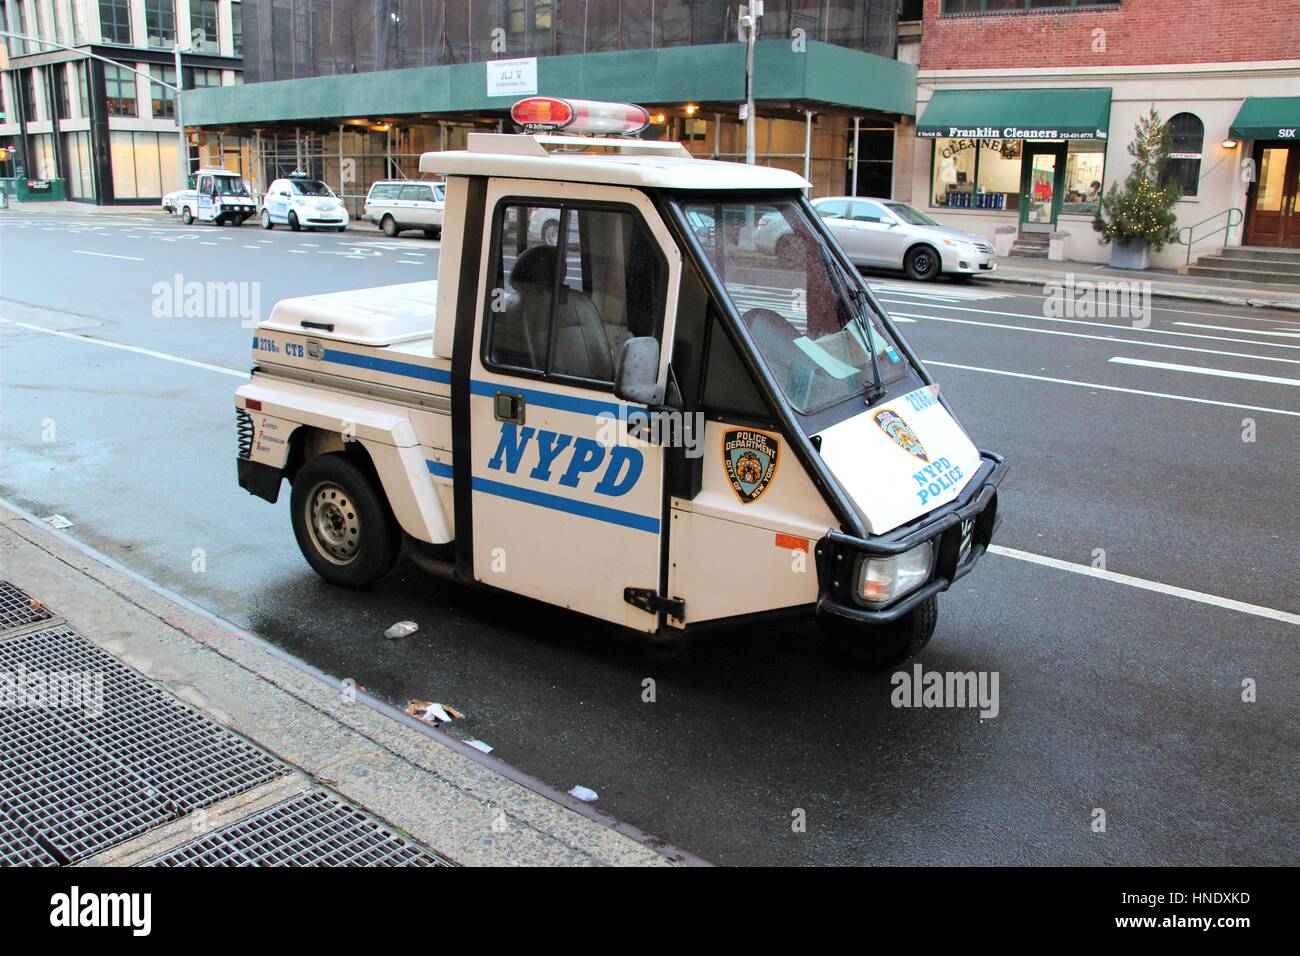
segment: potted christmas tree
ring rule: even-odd
[[[1093,227],[1101,236],[1100,243],[1112,243],[1111,264],[1115,268],[1142,269],[1148,268],[1151,250],[1159,251],[1176,237],[1176,205],[1183,195],[1178,182],[1164,182],[1164,174],[1172,144],[1170,132],[1153,107],[1135,126],[1135,138],[1128,146],[1128,153],[1135,159],[1122,189],[1116,181],[1104,196],[1095,215]]]

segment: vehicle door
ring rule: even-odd
[[[403,186],[400,197],[404,206],[404,223],[412,226],[421,227],[431,226],[430,206],[431,190],[427,185],[413,184]]]
[[[905,242],[905,231],[888,211],[878,204],[867,200],[853,200],[849,214],[853,222],[854,233],[862,253],[860,263],[891,268],[901,268]]]
[[[273,221],[283,223],[288,221],[288,215],[290,204],[290,193],[286,181],[281,180],[274,183],[268,195],[265,206]]]
[[[479,581],[642,631],[656,630],[659,616],[628,603],[628,587],[657,595],[665,575],[664,449],[628,435],[628,418],[647,409],[616,398],[612,385],[623,347],[631,336],[652,336],[660,340],[659,383],[665,384],[682,257],[648,196],[630,188],[518,180],[492,180],[487,184],[484,236],[473,350],[467,361],[470,382],[452,400],[469,403],[468,438],[454,444],[457,514],[464,514],[461,495],[471,495],[473,577]],[[558,223],[553,246],[528,225],[552,221]]]
[[[852,221],[849,217],[849,202],[845,200],[828,200],[815,205],[816,212],[825,222],[831,232],[851,259],[857,261],[859,255],[858,238],[853,228]]]
[[[212,221],[215,217],[215,197],[214,178],[210,175],[204,175],[199,177],[197,190],[198,194],[198,208],[196,217],[201,221]]]

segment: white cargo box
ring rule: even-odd
[[[434,331],[437,296],[437,281],[425,281],[373,288],[353,290],[287,299],[278,303],[266,320],[259,324],[260,329],[294,334],[370,346],[384,346],[432,337]]]

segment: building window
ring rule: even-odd
[[[150,88],[151,110],[153,118],[175,118],[175,91],[165,84],[175,87],[175,68],[157,65],[150,65],[149,70],[151,78]]]
[[[173,0],[145,0],[145,13],[149,47],[170,48],[176,43],[175,12]]]
[[[1165,183],[1174,182],[1179,183],[1184,197],[1195,197],[1198,192],[1204,135],[1204,125],[1196,115],[1184,112],[1177,114],[1170,119],[1168,126],[1173,141],[1170,156],[1163,179]]]
[[[1043,10],[1081,9],[1092,9],[1100,7],[1117,7],[1121,5],[1122,0],[942,0],[941,14],[946,16],[953,15],[968,15],[1013,13]]]
[[[126,44],[132,44],[132,35],[129,0],[99,0],[99,6],[101,33],[104,42]]]
[[[1069,142],[1066,164],[1065,194],[1062,209],[1063,214],[1095,215],[1100,202],[1103,183],[1106,143],[1098,140],[1073,140]]]
[[[162,195],[179,188],[177,134],[110,130],[110,149],[114,194],[117,199],[160,199]]]
[[[68,197],[75,199],[94,199],[93,169],[90,157],[90,134],[84,130],[64,134],[64,151],[68,168],[67,187]]]
[[[9,32],[31,35],[27,28],[24,0],[7,0],[4,5],[4,21]],[[33,46],[26,41],[11,38],[7,38],[8,51],[11,56],[31,52],[37,52],[29,48]]]
[[[37,69],[32,68],[25,71],[24,76],[25,108],[24,113],[24,120],[28,122],[37,121],[44,117],[37,91]]]
[[[192,69],[193,83],[193,89],[221,86],[221,70],[217,69],[199,68]]]
[[[104,71],[105,83],[105,97],[106,109],[109,116],[138,116],[137,104],[136,74],[116,65],[105,65]]]
[[[201,42],[196,44],[196,50],[217,53],[219,48],[218,5],[217,0],[200,0],[195,11],[192,15],[192,34],[197,33],[201,35]]]
[[[58,64],[53,67],[57,72],[59,77],[58,91],[57,114],[60,119],[72,119],[71,106],[71,75],[73,68],[73,64]]]
[[[230,6],[231,14],[232,53],[236,56],[242,55],[242,36],[243,32],[242,11],[242,2],[232,2]]]
[[[89,83],[87,65],[87,61],[83,60],[75,64],[76,78],[78,93],[79,117],[88,118],[91,116],[89,94]]]

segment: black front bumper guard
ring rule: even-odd
[[[997,487],[1008,469],[1004,456],[981,450],[982,465],[960,497],[913,522],[883,535],[862,538],[832,530],[818,542],[815,550],[819,580],[819,596],[816,606],[817,615],[874,625],[887,624],[904,615],[969,572],[990,544],[997,520]],[[884,557],[901,554],[931,539],[937,544],[930,577],[924,585],[884,608],[865,606],[855,594],[860,562],[870,557]]]

